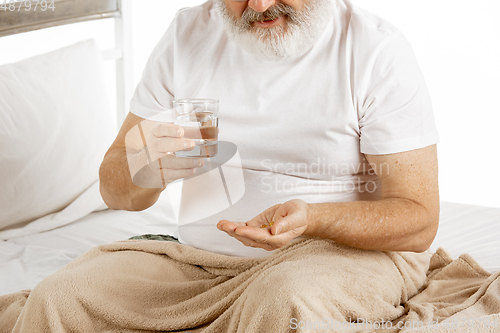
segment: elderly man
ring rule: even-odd
[[[212,327],[241,332],[282,332],[293,330],[297,321],[327,317],[347,322],[363,316],[393,321],[404,312],[400,306],[422,285],[429,256],[425,252],[433,241],[438,226],[439,208],[436,145],[438,139],[427,89],[411,48],[400,32],[387,22],[357,7],[348,0],[210,0],[200,6],[181,10],[151,56],[131,104],[131,110],[101,166],[101,193],[110,209],[143,210],[154,204],[168,184],[178,179],[190,177],[184,184],[178,236],[181,246],[234,257],[271,258],[301,239],[321,239],[335,247],[318,266],[314,251],[303,257],[291,255],[284,261],[296,263],[293,273],[286,274],[271,265],[266,271],[270,284],[247,283],[245,291],[265,288],[264,298],[228,303],[229,310],[238,307],[241,317],[236,324],[229,319],[205,319],[181,325],[175,329],[203,327],[207,332],[218,331]],[[170,109],[175,98],[211,98],[220,100],[219,140],[235,143],[241,160],[244,194],[239,201],[209,216],[198,210],[208,198],[201,189],[202,177],[191,177],[208,163],[202,159],[178,157],[173,153],[193,146],[193,141],[184,137],[183,127],[161,122],[142,127],[149,154],[160,157],[146,172],[146,177],[162,177],[165,186],[139,186],[132,180],[129,168],[133,155],[127,145],[127,135],[150,118]],[[51,327],[69,327],[78,323],[78,319],[62,315],[62,304],[34,305],[28,301],[22,320],[30,328],[30,313],[49,313]],[[333,259],[349,251],[372,256],[373,261],[348,257],[355,271]],[[99,315],[99,327],[119,330],[120,320],[106,313]],[[124,260],[119,267],[109,258],[109,269],[141,270],[141,260]],[[269,309],[274,304],[284,308],[283,317],[273,321],[273,330],[269,330]],[[402,257],[406,268],[413,267],[415,278],[406,277],[393,253],[411,252]],[[360,295],[348,286],[352,281],[370,286],[370,295]],[[73,300],[64,304],[72,304],[83,297],[76,292],[78,285],[60,292]],[[172,326],[148,325],[140,321],[135,328],[146,330],[173,330]],[[57,276],[40,284],[45,293],[58,288]],[[375,266],[389,267],[385,274],[379,275]],[[148,305],[135,293],[134,302]],[[300,284],[304,275],[308,275],[308,285]],[[147,280],[136,280],[136,285],[147,284]],[[99,280],[98,286],[112,282]],[[211,288],[197,290],[201,295]],[[332,278],[324,284],[324,275]],[[147,299],[158,295],[142,295]]]

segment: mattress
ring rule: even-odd
[[[136,235],[149,234],[165,234],[176,235],[175,217],[168,195],[162,195],[157,203],[147,210],[140,212],[133,212],[106,210],[91,213],[75,221],[48,231],[20,236],[5,240],[0,243],[0,295],[35,287],[37,283],[95,246],[119,240],[124,240]],[[491,272],[500,270],[500,209],[444,202],[441,206],[441,219],[439,231],[430,251],[434,251],[439,247],[446,248],[454,258],[465,252],[470,254],[487,270]]]

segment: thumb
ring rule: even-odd
[[[304,213],[304,209],[297,205],[295,201],[289,201],[278,208],[274,215],[274,219],[275,223],[271,226],[271,233],[274,235],[279,235],[287,232],[294,231],[298,232],[300,235],[307,224],[307,217]]]
[[[279,217],[281,218],[274,220],[276,221],[271,228],[271,233],[274,235],[278,235],[289,231],[293,229],[293,225],[294,225],[292,216],[288,216],[284,217]]]

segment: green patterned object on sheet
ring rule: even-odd
[[[164,235],[158,234],[160,235],[144,234],[146,235],[134,236],[128,239],[131,240],[149,240],[166,241],[170,241],[175,242],[180,244],[180,243],[177,238],[174,237],[169,235]]]

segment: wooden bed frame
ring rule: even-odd
[[[133,89],[132,74],[131,16],[131,0],[54,0],[54,10],[28,10],[28,5],[34,5],[39,1],[35,0],[15,0],[14,4],[16,9],[12,11],[0,8],[0,37],[12,35],[58,26],[94,20],[115,18],[115,44],[114,48],[104,51],[103,55],[106,60],[116,60],[117,121],[119,127],[128,112],[129,102],[132,96]],[[7,5],[14,0],[0,0],[0,5],[6,1]],[[49,5],[53,0],[46,0]]]

